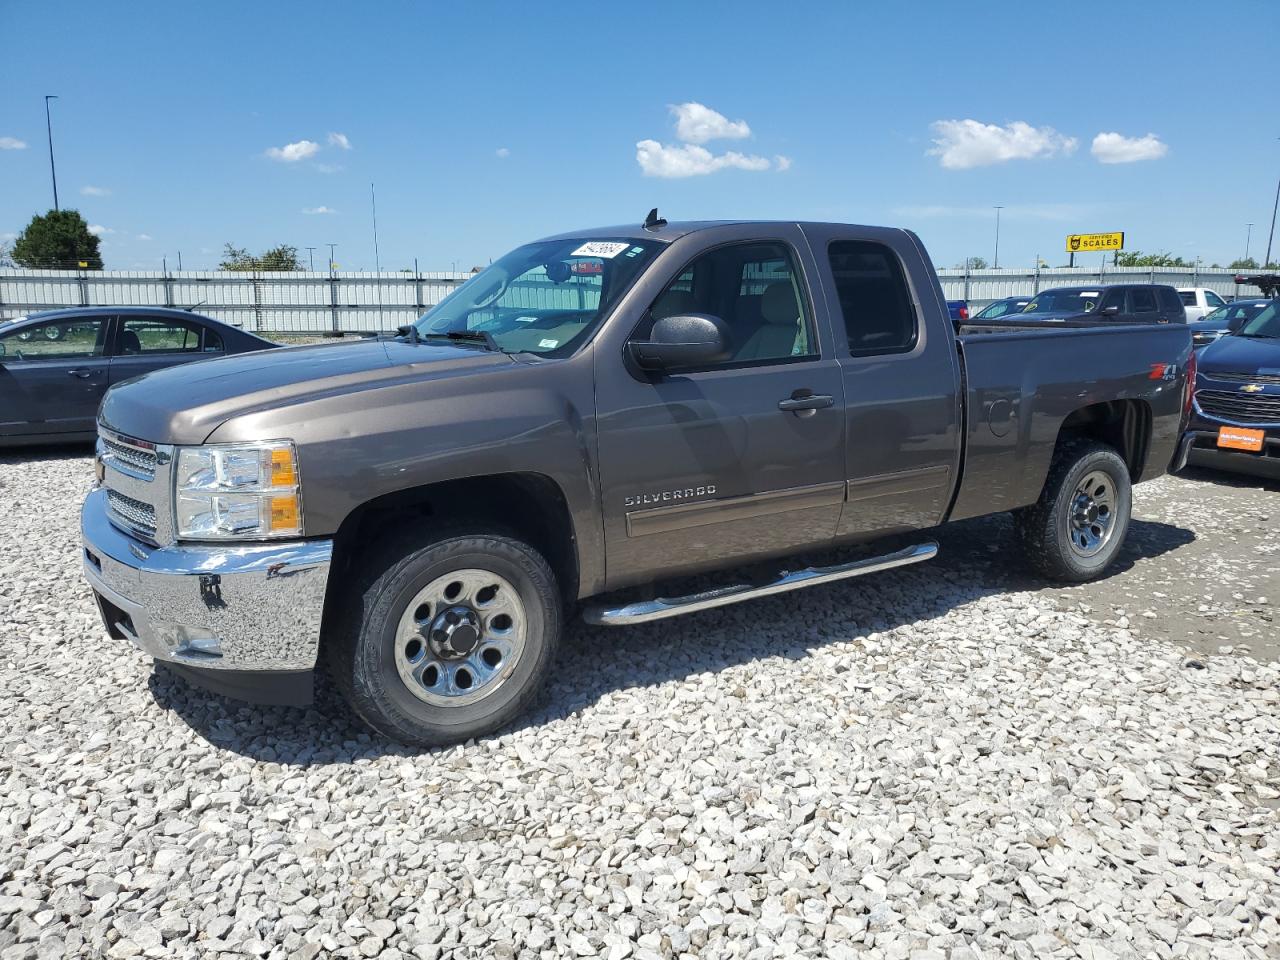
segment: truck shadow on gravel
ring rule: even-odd
[[[959,522],[932,532],[941,546],[938,559],[930,563],[630,628],[590,627],[577,618],[570,621],[558,659],[536,707],[495,737],[566,721],[616,692],[716,672],[766,658],[806,659],[814,649],[946,615],[952,609],[998,593],[1041,590],[1049,584],[1027,572],[1015,557],[1010,518],[999,516]],[[215,746],[256,760],[306,766],[391,756],[414,757],[443,750],[409,748],[367,730],[351,713],[327,676],[318,677],[314,706],[305,709],[255,706],[204,692],[157,666],[148,684],[157,705],[176,714],[197,734]],[[1104,580],[1122,576],[1135,566],[1193,542],[1193,532],[1167,523],[1134,519],[1125,549]],[[820,564],[853,557],[852,551],[807,558]],[[910,542],[901,538],[876,549],[895,549]]]

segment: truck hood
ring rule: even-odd
[[[1201,373],[1211,377],[1215,372],[1231,372],[1247,374],[1257,374],[1280,375],[1280,340],[1273,340],[1229,335],[1221,338],[1203,348],[1198,355],[1198,368]]]
[[[108,391],[100,411],[101,422],[118,433],[158,443],[200,444],[227,419],[268,408],[277,408],[334,393],[349,393],[392,385],[399,382],[457,375],[480,369],[515,364],[509,356],[463,345],[411,343],[394,340],[368,340],[303,346],[240,355],[165,368],[116,385]]]

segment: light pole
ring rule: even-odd
[[[304,248],[308,251],[309,257],[309,268],[310,272],[314,272],[314,258],[313,254],[315,247],[308,246]]]
[[[49,101],[53,99],[58,99],[57,95],[47,95],[44,97],[45,103],[49,153],[55,212],[59,211],[59,206],[56,179],[56,172],[52,139]]]
[[[1247,226],[1246,245],[1243,259],[1248,261],[1252,227],[1255,224],[1251,222],[1246,225]]]
[[[994,207],[996,214],[995,241],[993,263],[993,269],[998,269],[999,242],[1000,224],[1000,211],[1004,208],[1000,204]]]
[[[334,251],[336,247],[337,243],[328,243],[327,245],[330,251],[329,264],[329,269],[332,273],[336,268]]]

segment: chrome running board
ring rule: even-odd
[[[595,604],[586,606],[583,611],[583,619],[592,625],[627,626],[725,606],[748,600],[874,573],[931,559],[937,554],[937,542],[926,542],[892,553],[828,567],[811,567],[791,572],[782,571],[771,581],[762,585],[736,584],[681,597],[644,600],[618,606]]]

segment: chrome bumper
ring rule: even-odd
[[[256,544],[180,544],[155,548],[120,531],[108,521],[105,490],[97,489],[86,498],[81,517],[84,573],[94,592],[107,629],[113,637],[131,640],[141,651],[159,660],[204,669],[250,671],[311,671],[317,660],[322,615],[333,543],[327,540]]]

